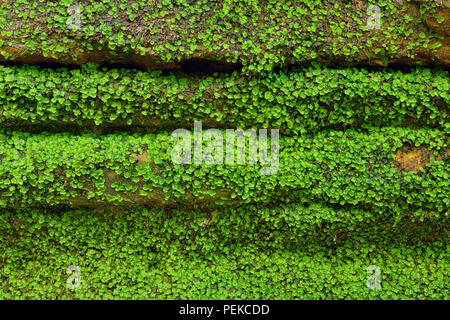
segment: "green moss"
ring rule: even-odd
[[[332,60],[339,61],[343,58],[349,63],[389,61],[409,57],[413,60],[416,54],[428,54],[428,62],[434,62],[432,56],[436,48],[428,44],[436,42],[436,35],[427,30],[422,38],[418,36],[416,30],[422,30],[425,13],[436,11],[434,1],[420,7],[420,13],[415,2],[401,3],[389,0],[354,2],[344,2],[311,0],[305,1],[261,1],[225,0],[212,3],[208,0],[194,1],[180,0],[174,1],[85,1],[81,4],[75,1],[63,2],[18,0],[13,3],[2,3],[0,7],[0,25],[1,35],[4,40],[0,53],[6,59],[24,58],[32,53],[64,61],[75,61],[85,53],[95,52],[89,59],[122,60],[136,60],[139,55],[150,57],[149,65],[168,62],[176,62],[196,57],[202,57],[216,60],[243,63],[244,71],[257,72],[271,71],[276,66],[313,60],[324,62]],[[366,24],[369,16],[366,11],[370,3],[380,6],[382,17],[380,29],[369,30]],[[412,17],[407,15],[409,8],[416,8]],[[111,56],[101,54],[109,48]],[[14,49],[22,46],[27,49],[18,51]]]
[[[444,299],[449,300],[448,208],[450,204],[448,113],[450,85],[448,72],[418,67],[406,72],[345,67],[358,64],[386,65],[393,61],[408,63],[448,63],[437,54],[446,39],[423,25],[426,17],[437,17],[436,3],[386,0],[374,1],[180,0],[1,1],[0,5],[0,60],[26,62],[52,61],[81,64],[81,69],[22,66],[0,66],[0,255],[0,299]],[[261,164],[175,164],[170,157],[175,144],[169,130],[180,127],[192,128],[194,120],[202,120],[205,127],[236,128],[279,128],[281,132],[279,166],[273,175],[261,175]],[[183,61],[200,58],[221,62],[217,65],[243,66],[242,72],[199,76],[176,71]],[[145,67],[175,70],[146,72],[103,68],[85,62],[132,62]],[[381,28],[368,30],[367,5],[376,3],[381,9]],[[81,269],[81,288],[71,291],[67,286],[69,265]],[[382,272],[379,290],[367,287],[369,265]],[[330,62],[342,65],[340,69],[325,66]],[[119,127],[129,132],[112,133]]]
[[[317,66],[273,73],[266,76],[249,78],[239,74],[209,76],[199,79],[178,74],[164,75],[158,71],[148,73],[122,69],[100,70],[94,65],[84,65],[81,70],[45,69],[27,66],[17,67],[0,67],[0,125],[15,127],[37,125],[46,129],[60,126],[67,130],[66,124],[85,127],[150,126],[189,126],[196,120],[203,120],[207,125],[226,127],[268,127],[279,128],[283,134],[294,135],[331,128],[345,128],[370,124],[375,125],[425,125],[443,128],[448,126],[448,107],[450,100],[450,77],[446,71],[433,72],[424,68],[418,68],[408,73],[390,70],[372,71],[353,69],[333,69]]]
[[[198,211],[188,212],[181,210],[154,210],[139,208],[109,211],[18,211],[1,211],[0,216],[0,299],[232,299],[449,299],[449,247],[445,237],[438,237],[432,242],[417,241],[411,244],[401,241],[394,236],[402,233],[402,229],[393,228],[393,239],[382,238],[386,233],[371,236],[376,240],[370,241],[358,234],[353,234],[353,238],[333,245],[303,237],[306,230],[313,231],[300,223],[306,222],[318,206],[306,210],[296,206],[296,212],[271,211],[262,207],[251,207],[209,215]],[[65,285],[70,275],[65,271],[73,264],[80,268],[80,289],[70,290]],[[380,268],[381,289],[369,289],[366,282],[372,274],[366,271],[371,264]],[[377,229],[369,226],[366,236]]]
[[[172,163],[171,153],[176,142],[172,142],[170,134],[166,133],[141,135],[113,134],[103,136],[63,134],[41,134],[33,135],[17,132],[0,134],[0,205],[7,206],[51,205],[65,203],[77,203],[76,199],[87,200],[93,204],[106,202],[159,203],[164,199],[168,204],[176,202],[191,202],[215,206],[225,203],[242,203],[298,200],[344,204],[369,204],[376,208],[387,206],[397,211],[408,210],[416,207],[443,213],[448,205],[449,184],[447,151],[448,137],[443,131],[429,129],[385,128],[369,128],[368,133],[364,130],[328,131],[292,138],[280,137],[279,169],[272,175],[261,175],[261,164],[203,164],[182,165]],[[426,146],[432,152],[431,161],[419,174],[403,171],[395,167],[396,150],[404,145]],[[148,196],[140,196],[141,191],[149,192]],[[145,159],[138,158],[145,153]]]

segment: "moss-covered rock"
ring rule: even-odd
[[[148,73],[134,70],[116,69],[108,70],[99,68],[94,65],[84,65],[81,70],[51,69],[25,66],[19,67],[0,67],[0,126],[18,129],[64,131],[91,128],[97,132],[115,128],[134,130],[140,127],[151,129],[159,127],[190,127],[195,120],[203,120],[204,126],[228,128],[259,128],[270,127],[279,129],[284,135],[296,135],[331,128],[342,129],[367,125],[428,126],[444,128],[449,124],[448,108],[450,101],[450,78],[447,72],[418,68],[408,72],[388,70],[371,71],[351,68],[334,69],[318,66],[285,70],[262,77],[247,77],[236,72],[230,75],[217,74],[200,78],[191,77],[183,74],[164,74],[158,71]]]
[[[281,136],[279,140],[279,157],[275,147],[261,144],[261,135],[259,139],[259,156],[252,165],[249,153],[253,156],[258,153],[248,146],[238,150],[246,157],[239,165],[234,151],[234,163],[229,163],[228,153],[238,147],[223,134],[222,151],[216,148],[220,140],[212,139],[208,143],[204,137],[200,158],[198,149],[202,144],[196,136],[192,140],[188,130],[182,140],[174,141],[169,133],[139,135],[115,134],[100,136],[93,135],[4,133],[0,137],[0,205],[6,207],[42,206],[64,204],[93,206],[126,203],[144,203],[156,205],[181,203],[208,207],[226,204],[265,203],[284,200],[334,203],[338,204],[369,205],[374,210],[385,205],[395,211],[410,210],[418,207],[436,212],[444,212],[449,205],[448,152],[448,136],[443,131],[428,129],[413,130],[406,128],[368,128],[364,130],[328,131],[291,138]],[[425,146],[430,152],[427,161],[415,170],[405,170],[397,153],[406,144],[414,146]],[[189,139],[188,152],[194,151],[190,158],[190,164],[179,164],[180,141],[184,143]],[[232,149],[227,146],[228,142],[234,144]],[[268,158],[264,165],[262,155]]]
[[[382,238],[382,224],[369,226],[363,234],[372,240],[355,233],[351,239],[340,241],[341,233],[331,233],[330,243],[305,237],[305,230],[313,231],[316,206],[290,213],[282,210],[277,212],[258,207],[215,215],[181,210],[154,210],[129,207],[125,210],[103,211],[74,210],[68,211],[48,210],[0,211],[0,298],[5,299],[445,299],[449,299],[449,263],[450,255],[448,241],[443,235],[434,238],[432,242],[417,237],[404,240],[402,231],[409,236],[413,235],[399,225],[391,227],[392,238]],[[322,220],[338,218],[331,225],[336,232],[339,222],[337,211],[320,211]],[[355,216],[342,217],[342,229],[353,225],[345,219],[364,220],[366,216],[353,212]],[[319,223],[317,233],[328,233],[327,226]],[[67,283],[80,285],[72,291]],[[333,234],[338,241],[333,245]]]
[[[318,0],[298,1],[253,0],[189,1],[185,0],[171,1],[138,0],[126,1],[33,1],[18,0],[0,2],[0,55],[2,59],[30,63],[49,61],[70,64],[82,64],[88,62],[120,62],[131,63],[153,69],[172,69],[180,67],[180,62],[191,59],[215,60],[219,65],[242,64],[245,70],[259,72],[271,70],[275,67],[312,61],[333,62],[344,64],[363,64],[386,65],[393,62],[410,63],[422,62],[450,66],[449,40],[445,27],[449,22],[435,1],[419,2],[385,0],[375,1],[322,1]],[[436,24],[423,22],[429,16],[437,18]]]

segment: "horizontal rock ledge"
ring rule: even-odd
[[[203,141],[203,160],[196,164],[178,164],[181,139],[173,142],[169,133],[141,135],[113,134],[104,136],[63,134],[41,134],[33,135],[17,132],[0,134],[0,207],[23,207],[67,204],[73,206],[96,206],[108,204],[141,204],[158,205],[185,204],[209,207],[250,203],[267,203],[280,200],[320,202],[369,206],[373,208],[384,207],[399,211],[410,210],[419,208],[436,212],[444,212],[448,206],[450,187],[448,179],[448,135],[439,130],[423,129],[386,128],[371,128],[368,133],[355,130],[337,131],[326,131],[313,135],[293,138],[281,136],[279,140],[279,156],[275,156],[274,146],[259,144],[259,154],[265,151],[274,155],[267,164],[261,164],[261,157],[253,164],[249,163],[249,147],[239,150],[247,155],[242,164],[232,163],[224,155],[232,149],[223,146],[223,165],[215,157],[211,164],[205,163],[207,154],[212,155],[212,145],[216,148],[219,140],[212,142]],[[187,145],[191,152],[195,141],[200,145],[198,136]],[[264,166],[276,169],[269,172],[261,171]],[[190,160],[194,161],[198,151],[194,151]],[[185,142],[190,137],[188,133],[181,138]],[[218,156],[221,149],[215,149]],[[268,134],[275,141],[275,136]]]
[[[426,126],[444,128],[449,124],[450,77],[447,71],[432,71],[427,68],[416,68],[408,72],[385,70],[378,71],[350,68],[334,69],[323,67],[293,68],[259,77],[250,78],[238,73],[197,78],[175,73],[150,72],[122,69],[109,70],[89,64],[78,70],[41,68],[28,66],[0,66],[0,127],[36,132],[43,131],[77,131],[90,129],[97,133],[119,130],[149,131],[162,127],[166,129],[193,128],[194,121],[201,120],[204,127],[223,128],[277,128],[285,135],[298,135],[327,128],[342,129],[367,125],[387,126]]]
[[[448,34],[448,9],[433,2],[381,1],[374,7],[364,0],[346,2],[338,1],[286,1],[275,3],[260,1],[244,5],[236,0],[207,3],[199,1],[183,5],[166,4],[156,1],[149,3],[113,0],[106,4],[41,2],[36,0],[23,3],[6,0],[0,3],[0,61],[13,61],[25,63],[54,62],[66,64],[75,64],[111,62],[126,63],[150,69],[179,69],[183,60],[200,59],[217,62],[218,66],[237,64],[244,65],[244,71],[257,72],[271,71],[274,67],[317,61],[322,63],[387,65],[391,63],[415,64],[422,63],[450,66],[450,42]]]
[[[25,226],[34,223],[37,217],[46,223],[65,217],[73,224],[80,223],[89,217],[93,221],[109,221],[111,225],[118,225],[114,222],[121,222],[122,227],[130,227],[143,224],[151,234],[160,236],[156,239],[172,242],[179,241],[188,248],[192,238],[205,237],[218,240],[224,248],[226,245],[255,243],[266,248],[280,245],[326,244],[335,245],[354,238],[367,242],[391,239],[393,242],[429,240],[444,235],[448,222],[447,216],[431,211],[415,210],[393,214],[391,208],[377,208],[376,211],[357,206],[332,206],[321,203],[290,203],[271,206],[261,205],[246,205],[239,207],[223,207],[210,210],[197,210],[187,211],[185,207],[171,208],[149,208],[141,206],[129,206],[89,210],[64,208],[21,209],[17,210],[4,209],[0,210],[0,218],[10,222],[10,227],[2,235],[11,238]],[[183,230],[182,235],[191,235],[180,238],[178,230]],[[23,219],[31,215],[34,219]]]
[[[340,243],[308,242],[291,244],[285,241],[259,242],[231,241],[226,218],[220,220],[216,217],[217,226],[201,227],[202,218],[199,214],[173,213],[125,210],[119,214],[106,214],[102,212],[82,211],[43,213],[29,210],[21,213],[0,212],[0,259],[3,271],[0,295],[5,299],[75,299],[123,299],[204,299],[206,295],[210,299],[293,299],[436,299],[447,300],[448,262],[450,258],[448,239],[444,234],[431,241],[401,241],[401,236],[390,241],[380,236],[369,243],[359,236]],[[231,227],[246,226],[241,237],[269,236],[269,232],[261,225],[250,225],[245,212]],[[66,271],[69,265],[75,265],[81,273],[81,287],[75,291],[66,290]],[[369,290],[367,286],[368,270],[381,272],[381,290]],[[250,233],[250,228],[260,226],[262,230]]]

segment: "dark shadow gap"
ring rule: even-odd
[[[133,71],[149,72],[154,71],[162,71],[163,75],[176,73],[183,74],[190,76],[201,76],[212,75],[215,73],[227,74],[236,71],[240,72],[242,69],[242,65],[238,63],[226,63],[217,61],[202,59],[190,59],[177,63],[176,67],[168,69],[155,69],[147,68],[141,65],[134,63],[105,62],[100,64],[96,64],[98,70],[108,71],[109,70],[118,70],[123,69]],[[48,62],[32,63],[28,64],[15,61],[7,61],[5,62],[0,62],[0,66],[10,67],[33,66],[43,69],[49,69],[56,70],[60,69],[77,70],[81,69],[83,65],[71,64],[67,64],[52,62]]]
[[[0,66],[9,67],[18,67],[29,66],[33,66],[37,67],[41,69],[50,69],[55,70],[62,69],[75,70],[79,70],[81,69],[81,65],[71,64],[66,64],[51,62],[30,63],[30,64],[18,62],[16,61],[3,61],[5,62],[0,62]]]
[[[241,72],[242,68],[242,65],[238,63],[227,63],[210,60],[202,59],[192,59],[181,62],[181,71],[186,74],[190,75],[194,74],[195,75],[211,75],[215,73],[231,73],[235,71]]]
[[[347,64],[344,62],[323,63],[311,62],[295,64],[289,64],[285,66],[280,66],[273,68],[273,73],[278,74],[282,72],[293,72],[300,71],[307,68],[314,67],[322,67],[335,70],[346,69],[366,70],[370,72],[390,71],[393,72],[399,71],[405,74],[413,72],[417,68],[429,69],[433,72],[440,71],[445,71],[450,72],[450,68],[442,65],[430,65],[426,64],[420,65],[416,65],[400,63],[391,63],[386,66],[375,66],[377,65],[363,63],[359,64]]]

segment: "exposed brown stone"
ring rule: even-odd
[[[411,171],[418,172],[420,169],[425,167],[430,161],[431,156],[432,152],[423,146],[417,147],[410,145],[405,145],[397,150],[396,154],[396,158],[395,167],[401,170],[406,171]]]
[[[143,151],[143,153],[139,155],[140,154],[135,155],[134,158],[141,164],[151,161],[148,158],[148,154],[146,150],[144,153]],[[151,162],[153,162],[152,160]]]
[[[442,35],[449,36],[450,34],[450,8],[440,8],[436,14],[434,15],[427,15],[426,20],[426,22],[427,26],[436,32]],[[439,24],[438,19],[444,19]]]

